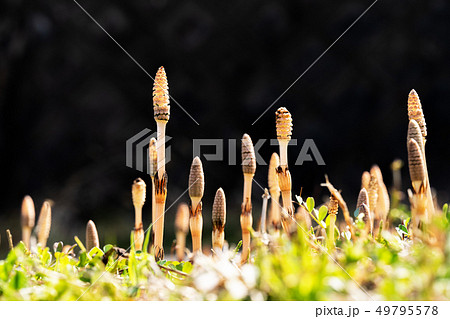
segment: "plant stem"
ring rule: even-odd
[[[176,248],[175,246],[177,260],[181,262],[184,258],[185,254],[184,249],[185,251],[185,246],[186,238],[185,234],[181,231],[177,231],[176,236]]]
[[[157,138],[156,142],[157,154],[157,160],[158,176],[160,180],[164,174],[165,170],[165,135],[166,123],[168,122],[162,121],[156,121],[157,125]]]

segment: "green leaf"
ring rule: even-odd
[[[87,261],[87,256],[86,251],[82,251],[79,256],[79,261],[77,265],[79,267],[84,267],[87,263],[88,259]]]
[[[400,224],[398,228],[406,234],[408,234],[408,229],[404,226],[406,225]]]
[[[448,203],[444,204],[442,210],[445,217],[448,213],[449,212],[448,208],[448,204],[446,204]]]
[[[15,275],[13,277],[10,282],[10,286],[15,290],[18,290],[25,287],[27,280],[26,276],[23,272],[19,271],[16,271]]]
[[[86,248],[85,247],[81,241],[76,235],[74,238],[80,249],[84,252],[86,252]]]
[[[111,249],[113,248],[113,245],[109,244],[105,245],[103,248],[103,252],[106,253]]]
[[[328,210],[327,206],[324,205],[320,207],[318,217],[319,221],[322,221],[326,216],[328,212]]]
[[[325,220],[326,227],[328,228],[330,224],[330,216],[332,215],[328,215]]]
[[[95,255],[100,256],[100,257],[104,255],[103,251],[101,250],[97,247],[93,247],[89,252],[88,254],[91,258]]]
[[[152,227],[152,225],[150,225],[150,227],[146,230],[146,234],[143,245],[143,252],[147,253],[148,252],[148,248],[150,240],[150,235]]]
[[[193,267],[193,265],[189,262],[184,262],[182,267],[182,271],[185,273],[190,273],[192,271]]]
[[[62,252],[63,246],[64,246],[62,241],[58,241],[60,242],[55,242],[53,245],[53,249],[55,253],[58,252]]]
[[[405,227],[407,228],[410,221],[410,218],[407,218],[404,222]]]
[[[314,210],[315,202],[313,197],[308,197],[306,201],[306,206],[309,212],[312,212],[313,208]]]

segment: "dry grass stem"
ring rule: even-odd
[[[345,221],[352,235],[352,237],[354,237],[353,224],[353,220],[350,215],[347,205],[339,191],[330,183],[327,175],[325,175],[325,183],[322,183],[321,186],[327,187],[331,195],[338,201],[339,205],[343,212]]]
[[[12,250],[14,248],[12,235],[9,229],[6,230],[6,231],[8,243],[9,249]]]

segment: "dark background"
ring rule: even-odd
[[[421,97],[428,128],[427,156],[431,183],[437,190],[440,204],[449,200],[448,94],[450,82],[449,57],[450,2],[443,0],[379,1],[254,126],[250,124],[373,2],[364,0],[327,1],[313,0],[291,1],[93,1],[79,0],[82,4],[153,77],[160,65],[166,68],[171,94],[199,122],[199,127],[173,102],[166,133],[171,136],[172,160],[167,166],[169,178],[168,207],[186,190],[192,155],[192,140],[196,138],[239,139],[246,132],[255,140],[275,138],[274,111],[281,106],[288,107],[294,119],[294,135],[300,145],[290,147],[290,162],[294,162],[305,138],[313,138],[327,166],[319,166],[311,162],[291,167],[295,194],[303,187],[303,196],[315,196],[318,203],[328,194],[320,185],[326,172],[352,208],[359,190],[361,173],[376,162],[385,174],[386,185],[391,186],[390,164],[396,157],[406,161],[407,95],[413,87]],[[127,248],[134,218],[130,192],[133,179],[142,176],[150,188],[150,177],[125,165],[125,141],[144,128],[156,130],[151,101],[152,80],[71,0],[49,1],[1,0],[0,9],[0,163],[1,170],[0,215],[1,250],[6,250],[5,230],[10,227],[16,243],[20,238],[20,204],[24,195],[31,194],[39,211],[45,198],[55,201],[50,244],[59,239],[72,244],[74,234],[84,239],[84,226],[90,218],[96,222],[102,244],[110,241]],[[239,217],[243,180],[240,166],[229,166],[227,162],[207,162],[203,159],[206,181],[204,204],[204,244],[210,243],[212,201],[217,187],[223,187],[227,196],[228,214],[226,236],[235,243],[240,237]],[[170,246],[176,204],[167,212],[165,244]],[[253,200],[255,221],[260,213],[262,190],[254,184]],[[267,166],[257,168],[256,181],[266,186]],[[267,160],[277,148],[266,143],[259,153]],[[151,221],[150,204],[144,207],[145,226]],[[404,190],[410,184],[406,166],[403,170]],[[186,193],[181,200],[189,201]]]

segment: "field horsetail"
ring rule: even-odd
[[[199,157],[194,157],[190,170],[189,179],[189,196],[191,200],[190,207],[190,228],[192,239],[193,253],[202,253],[202,231],[203,227],[202,206],[202,199],[204,192],[204,188],[205,184],[204,179],[204,175],[202,163]]]
[[[253,179],[256,169],[256,160],[253,143],[249,135],[245,133],[242,138],[242,167],[244,179],[243,201],[241,207],[241,212],[240,221],[242,233],[242,244],[241,263],[245,263],[249,258],[251,242],[250,234],[250,230],[252,227],[253,220],[252,213],[252,207],[251,196]]]
[[[277,169],[277,174],[279,186],[281,192],[283,207],[281,220],[284,231],[288,234],[295,232],[296,228],[294,221],[294,209],[291,196],[292,182],[291,175],[288,166],[288,155],[287,148],[292,135],[292,119],[291,115],[287,109],[281,106],[276,112],[276,127],[277,139],[279,144],[280,160],[280,164]]]
[[[160,260],[164,258],[163,240],[165,207],[167,195],[167,183],[168,177],[165,168],[165,135],[166,125],[170,117],[170,110],[168,86],[167,78],[164,68],[160,67],[155,77],[153,92],[153,102],[154,116],[157,126],[157,138],[156,142],[157,160],[157,173],[154,178],[155,196],[155,219],[153,220],[154,234],[154,243],[153,248],[156,260]]]

